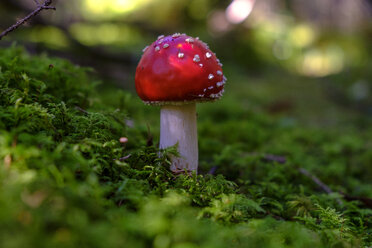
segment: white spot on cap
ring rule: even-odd
[[[207,89],[203,89],[203,92],[206,92]]]
[[[176,33],[171,36],[174,38],[179,37],[181,34],[180,33]]]
[[[209,87],[207,88],[209,89],[213,89],[215,87],[211,86]]]
[[[200,56],[197,54],[196,54],[193,59],[193,61],[197,63],[198,62],[200,61]]]
[[[226,82],[227,80],[225,76],[223,76],[223,80],[219,82],[217,82],[216,86],[217,84],[217,87],[223,86]]]
[[[184,53],[178,53],[178,58],[183,58],[184,57]]]
[[[214,78],[214,75],[213,74],[209,74],[208,77],[209,81],[210,80]]]
[[[203,64],[200,63],[199,66],[202,67],[203,67]]]
[[[201,97],[204,97],[204,94],[200,94],[197,96]]]
[[[216,74],[217,72],[217,75],[222,75],[222,72],[219,70],[217,70]]]
[[[214,98],[218,98],[222,96],[224,92],[224,89],[221,90],[221,91],[215,94],[211,94],[210,97]]]
[[[218,65],[222,67],[224,65],[222,63],[218,63]]]
[[[158,36],[157,40],[158,38],[158,40],[164,38],[164,35],[159,35],[161,36]]]
[[[157,45],[155,48],[155,51],[159,51],[160,49],[159,45],[158,47]]]
[[[167,43],[163,45],[163,48],[168,48],[169,47],[169,43],[168,45]]]
[[[145,52],[149,46],[147,46],[143,48],[142,52]]]
[[[161,44],[162,43],[164,39],[160,39],[158,42],[158,44]]]
[[[194,39],[190,38],[188,38],[184,40],[188,43],[193,43],[194,41]]]
[[[211,58],[212,56],[213,55],[209,52],[208,51],[205,55],[207,59]]]

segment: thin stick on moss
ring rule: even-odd
[[[298,171],[302,174],[309,178],[315,183],[324,191],[329,194],[333,193],[333,191],[317,177],[311,174],[310,172],[303,168],[299,168]]]
[[[52,2],[52,0],[45,0],[43,4],[39,4],[35,1],[36,2],[38,7],[28,15],[25,17],[16,22],[16,23],[5,30],[0,34],[0,40],[9,33],[13,31],[22,25],[30,19],[40,13],[42,10],[47,9],[51,9],[56,10],[56,8],[52,6],[50,6]]]
[[[311,174],[310,172],[303,168],[299,168],[298,171],[305,176],[309,178],[316,184],[325,192],[328,194],[330,194],[334,193],[329,186],[328,186],[324,183],[317,177],[316,176]],[[336,199],[337,203],[341,206],[343,205],[342,201],[340,199]]]
[[[75,109],[87,115],[89,114],[89,112],[82,108],[78,106],[75,106]]]

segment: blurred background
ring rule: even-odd
[[[237,105],[243,109],[259,109],[271,114],[283,117],[283,122],[289,124],[296,122],[312,126],[323,126],[352,127],[363,130],[370,126],[372,114],[372,0],[235,0],[230,1],[214,0],[78,0],[72,1],[54,0],[52,5],[58,10],[46,10],[0,42],[0,46],[6,47],[15,42],[26,47],[32,53],[42,53],[67,58],[80,65],[92,67],[103,81],[102,88],[115,85],[134,92],[134,81],[135,69],[145,46],[151,43],[161,34],[165,35],[180,32],[199,38],[209,44],[211,50],[215,52],[224,65],[224,72],[228,79],[223,102]],[[5,29],[37,7],[34,0],[0,0],[0,30]]]

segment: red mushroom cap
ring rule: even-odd
[[[208,46],[197,38],[193,38],[183,34],[175,34],[168,36],[159,36],[157,40],[152,44],[144,49],[144,53],[137,67],[135,76],[136,90],[139,96],[145,103],[162,105],[167,104],[183,104],[189,102],[199,102],[219,99],[222,95],[224,91],[224,86],[226,79],[223,75],[222,69],[222,65],[213,52],[209,50]]]

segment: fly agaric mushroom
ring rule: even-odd
[[[179,157],[172,157],[171,170],[175,173],[197,171],[198,165],[198,151],[196,115],[196,103],[217,100],[222,96],[226,79],[223,75],[222,66],[214,53],[210,50],[206,44],[197,38],[193,38],[183,34],[178,33],[168,36],[159,36],[157,40],[152,44],[144,49],[144,53],[136,69],[135,82],[137,94],[147,104],[161,106],[160,127],[160,150],[178,144]]]

